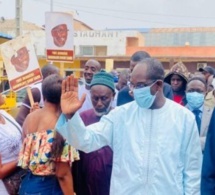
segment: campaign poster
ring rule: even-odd
[[[73,26],[73,18],[72,14],[68,13],[58,12],[46,12],[45,17],[45,23],[46,43],[46,53],[47,61],[69,62],[72,62],[74,57],[74,44],[73,35],[74,37],[73,31],[74,33]]]
[[[31,42],[31,39],[30,34],[25,34],[27,35],[20,36],[16,38],[6,42],[0,46],[1,53],[7,75],[11,90],[13,91],[17,91],[42,80],[42,76],[40,68],[35,51],[35,50]]]

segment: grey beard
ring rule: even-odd
[[[94,108],[95,115],[99,117],[101,117],[106,114],[108,113],[106,112],[97,112]]]
[[[110,103],[106,110],[102,112],[97,112],[93,106],[93,108],[96,115],[96,116],[101,117],[104,115],[108,114],[111,109],[111,108],[113,101],[114,100],[110,101]]]

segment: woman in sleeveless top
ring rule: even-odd
[[[56,132],[56,124],[61,112],[60,106],[61,88],[62,78],[58,75],[50,75],[42,81],[42,91],[44,99],[44,107],[29,114],[24,122],[23,127],[24,142],[20,153],[18,165],[25,169],[30,170],[21,185],[20,194],[61,195],[61,194],[70,195],[74,193],[73,186],[73,181],[71,173],[71,165],[73,161],[78,159],[78,154],[74,148],[72,148],[60,134]]]

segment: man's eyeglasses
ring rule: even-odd
[[[199,93],[204,94],[204,93],[205,92],[200,89],[190,89],[186,91],[189,92],[195,92]]]
[[[141,83],[141,82],[136,84],[135,86],[133,83],[131,83],[129,85],[130,90],[143,88],[151,85],[154,83],[155,83],[156,80],[154,80],[148,83]]]

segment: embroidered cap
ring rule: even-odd
[[[109,87],[114,93],[115,91],[114,79],[112,75],[103,70],[95,74],[94,75],[90,85],[90,88],[95,85],[103,85]]]

